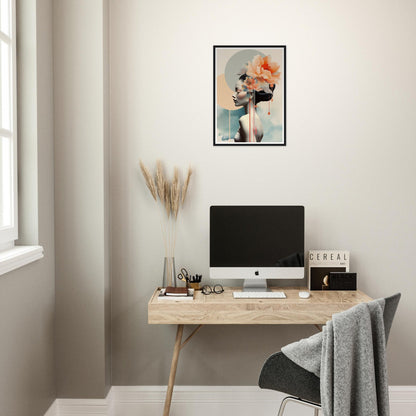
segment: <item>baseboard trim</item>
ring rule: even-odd
[[[256,386],[175,386],[172,403],[248,403],[270,401],[275,402],[277,392],[269,390],[263,390]],[[166,386],[112,386],[113,399],[115,403],[139,403],[143,402],[148,403],[164,403],[166,392]]]
[[[57,399],[58,407],[58,412],[56,416],[113,416],[113,393],[111,388],[106,398],[100,399]]]
[[[285,395],[275,391],[262,390],[256,386],[176,386],[173,395],[171,415],[192,416],[196,414],[202,416],[238,414],[242,416],[257,414],[275,414],[280,402]],[[166,386],[113,386],[105,399],[57,399],[44,416],[158,416],[162,413],[166,390]],[[391,416],[412,416],[416,414],[416,386],[389,386],[390,398]],[[298,416],[309,415],[307,408],[302,408],[294,404],[292,409],[287,405],[287,416]]]
[[[52,404],[47,411],[44,416],[58,416],[58,402],[56,399]]]
[[[390,386],[389,391],[390,407],[396,409],[407,407],[412,410],[412,415],[416,415],[416,386]]]

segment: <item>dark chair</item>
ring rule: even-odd
[[[269,357],[262,368],[258,383],[260,388],[276,390],[291,395],[282,401],[279,411],[278,416],[282,415],[287,402],[292,401],[301,403],[315,409],[314,414],[317,416],[321,407],[320,388],[320,378],[304,369],[285,356],[282,352],[277,352]],[[384,319],[385,337],[387,341],[392,323],[401,295],[400,293],[385,299]]]

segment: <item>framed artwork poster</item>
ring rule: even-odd
[[[213,49],[214,75],[214,145],[271,145],[286,146],[286,46],[236,46],[214,45]]]

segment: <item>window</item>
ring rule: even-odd
[[[16,115],[16,41],[15,18],[15,0],[0,0],[0,249],[4,249],[12,247],[18,236],[17,231],[17,141],[16,132],[17,128]]]
[[[39,259],[43,258],[43,248],[38,245],[14,245],[18,237],[17,196],[17,143],[16,78],[16,0],[0,0],[0,276]]]

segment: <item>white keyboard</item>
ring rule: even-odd
[[[250,299],[254,298],[265,299],[281,299],[286,298],[286,296],[284,292],[272,291],[268,292],[248,291],[241,291],[237,292],[233,292],[233,297],[237,299]]]

